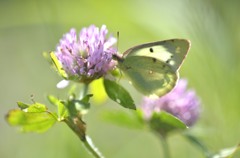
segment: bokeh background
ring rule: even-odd
[[[74,26],[78,31],[83,27],[92,24],[99,26],[106,24],[110,32],[116,35],[116,31],[120,31],[119,48],[121,52],[134,45],[152,41],[162,40],[172,38],[186,38],[192,41],[192,47],[187,58],[180,71],[181,77],[188,78],[190,87],[196,90],[202,101],[202,111],[200,120],[192,129],[193,133],[204,142],[211,151],[216,151],[222,148],[234,146],[240,141],[240,40],[240,1],[236,0],[225,1],[221,0],[203,0],[199,1],[183,0],[171,0],[167,1],[155,0],[134,0],[130,1],[126,0],[117,1],[107,0],[103,1],[85,0],[74,1],[54,0],[25,0],[19,1],[15,0],[0,0],[0,7],[0,108],[0,158],[50,158],[54,157],[63,158],[69,157],[74,158],[91,158],[72,131],[64,124],[59,123],[44,134],[22,134],[7,124],[4,118],[8,110],[16,107],[16,101],[22,101],[30,103],[30,95],[34,95],[35,100],[46,104],[46,94],[54,94],[58,96],[64,96],[64,90],[57,90],[55,85],[61,78],[51,69],[46,61],[42,56],[42,52],[54,50],[60,38]],[[128,112],[110,100],[101,105],[93,105],[91,111],[85,118],[88,125],[87,133],[92,137],[95,144],[107,158],[143,158],[147,157],[154,158],[161,157],[162,151],[160,142],[154,135],[146,131],[134,130],[107,123],[101,117],[102,112],[111,109]],[[173,158],[180,158],[204,157],[202,153],[193,146],[179,134],[174,134],[169,138],[170,148]],[[132,87],[128,87],[139,105],[140,95]]]

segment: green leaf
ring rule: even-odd
[[[56,120],[55,117],[51,114],[48,112],[25,112],[19,109],[15,109],[17,110],[12,110],[8,113],[6,118],[9,124],[13,126],[19,126],[22,132],[35,132],[40,133],[44,132],[54,125],[53,124],[57,121]]]
[[[38,103],[37,102],[31,105],[26,104],[21,102],[17,102],[18,106],[22,109],[17,109],[9,111],[6,117],[7,120],[10,125],[15,126],[19,126],[22,132],[35,132],[39,133],[44,132],[54,125],[53,124],[57,121],[56,117],[56,114],[48,112],[47,109],[47,108],[44,104]]]
[[[38,103],[37,102],[31,105],[23,111],[28,112],[32,112],[32,113],[36,112],[37,113],[42,112],[46,112],[47,110],[47,108],[44,104]]]
[[[180,120],[176,117],[166,112],[162,111],[163,112],[157,112],[153,113],[153,114],[150,120],[149,119],[150,125],[150,127],[155,131],[165,137],[170,132],[178,130],[183,130],[187,129],[187,126]]]
[[[17,102],[18,107],[23,110],[24,109],[28,108],[29,106],[29,105],[21,102]]]
[[[105,90],[106,92],[109,97],[110,98],[114,101],[118,103],[122,106],[126,108],[132,109],[136,110],[136,107],[133,100],[131,96],[122,86],[118,84],[114,81],[108,80],[109,79],[104,79],[104,84]]]
[[[88,94],[82,98],[81,101],[82,103],[87,105],[87,107],[90,107],[90,102],[89,104],[90,98],[94,95],[92,94]]]
[[[57,98],[52,95],[48,95],[47,97],[50,103],[56,106],[58,110],[57,114],[58,116],[58,121],[62,121],[63,120],[68,116],[68,112],[66,108],[62,102]]]
[[[76,100],[74,96],[70,97],[70,99],[65,103],[71,116],[78,116],[79,114],[82,115],[87,113],[90,107],[89,99],[90,101],[90,98],[94,95],[90,94],[88,94],[85,96],[80,100],[77,99]]]
[[[116,124],[117,125],[123,126],[128,128],[139,129],[143,129],[144,127],[144,123],[138,115],[137,113],[133,112],[134,113],[129,113],[118,111],[107,111],[109,112],[104,112],[102,115],[102,117],[105,121]]]
[[[43,112],[47,110],[47,107],[43,104],[35,102],[35,103],[31,105],[20,102],[17,102],[18,106],[20,109],[25,111],[26,112]]]
[[[232,158],[236,156],[236,158],[239,157],[236,155],[239,155],[239,151],[238,153],[236,152],[240,150],[240,144],[238,145],[230,148],[226,148],[221,150],[216,154],[213,155],[212,158]]]

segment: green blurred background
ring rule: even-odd
[[[0,82],[0,158],[50,158],[54,157],[63,158],[69,157],[74,158],[91,158],[72,131],[64,124],[59,123],[44,134],[20,134],[16,129],[9,126],[5,121],[4,117],[8,110],[16,107],[16,101],[22,101],[30,103],[30,95],[33,94],[36,101],[47,103],[46,95],[50,93],[59,96],[64,96],[64,91],[55,89],[56,83],[61,79],[49,66],[41,52],[54,50],[60,38],[74,26],[78,31],[83,27],[92,24],[99,26],[106,24],[110,32],[115,33],[120,30],[119,48],[121,52],[134,45],[152,41],[174,38],[186,38],[192,41],[192,47],[188,56],[181,69],[180,73],[182,77],[188,78],[190,86],[195,89],[202,100],[202,112],[200,120],[192,129],[194,134],[205,142],[210,150],[214,151],[235,145],[240,142],[240,61],[240,16],[239,12],[240,6],[240,1],[208,0],[195,1],[187,0],[171,0],[167,1],[153,0],[144,1],[140,0],[125,0],[117,1],[107,0],[103,1],[83,0],[79,1],[47,0],[24,0],[20,1],[8,0],[0,0],[0,69],[1,73]],[[101,118],[102,111],[112,109],[122,111],[129,111],[108,100],[104,105],[94,106],[84,120],[88,123],[87,131],[95,143],[107,158],[120,158],[124,157],[131,158],[160,158],[162,153],[161,145],[158,139],[149,132],[129,129],[104,122]],[[197,157],[202,158],[203,154],[195,148],[180,135],[176,134],[170,137],[169,141],[173,158],[188,158]],[[134,89],[129,87],[136,101],[140,95]]]

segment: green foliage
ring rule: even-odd
[[[136,108],[133,100],[130,94],[123,87],[115,82],[116,81],[107,80],[109,79],[104,79],[104,84],[105,90],[107,94],[111,99],[119,104],[124,107],[127,108],[135,110]]]
[[[165,137],[171,132],[174,131],[184,130],[187,129],[187,126],[180,120],[174,116],[166,112],[162,111],[163,112],[154,112],[151,117],[149,121],[149,122],[151,129]]]
[[[21,102],[17,102],[18,107],[23,110],[24,109],[28,108],[29,106],[29,105]]]
[[[81,100],[77,99],[76,99],[74,95],[70,95],[68,101],[64,102],[64,103],[67,108],[69,112],[70,116],[76,116],[80,115],[82,116],[82,115],[87,113],[90,107],[90,102],[89,104],[90,98],[94,95],[90,94],[88,94],[84,96]]]
[[[13,126],[19,126],[22,132],[35,132],[39,133],[44,132],[54,125],[54,124],[57,120],[56,118],[56,114],[48,111],[45,105],[39,103],[35,103],[31,105],[28,105],[24,103],[20,102],[18,102],[18,106],[22,109],[18,109],[10,110],[7,115],[6,118],[9,124]]]
[[[43,104],[36,102],[30,105],[22,102],[17,102],[19,109],[10,110],[7,115],[6,118],[9,124],[13,126],[19,126],[22,132],[32,132],[41,133],[46,131],[51,127],[53,126],[55,122],[60,121],[58,122],[63,121],[68,124],[71,128],[77,131],[80,129],[76,128],[82,126],[81,127],[81,138],[84,138],[85,132],[85,124],[82,120],[82,115],[86,113],[90,107],[90,102],[89,104],[90,98],[94,95],[90,94],[89,94],[85,96],[80,100],[75,98],[75,94],[73,94],[69,96],[68,100],[60,100],[54,96],[52,95],[48,95],[47,97],[50,103],[57,107],[57,113],[49,111],[48,111],[47,107]],[[76,127],[75,126],[76,123]]]
[[[27,106],[29,107],[22,109],[25,111],[31,113],[29,112],[34,112],[32,113],[37,112],[47,112],[47,107],[43,104],[35,102],[34,104],[30,105]],[[19,101],[18,103],[18,107],[19,106],[21,106],[19,105],[20,103]],[[21,103],[21,105],[22,106],[23,103]]]
[[[60,121],[64,120],[64,118],[68,116],[68,112],[63,103],[57,98],[52,95],[48,95],[47,97],[50,103],[56,106],[57,107],[57,111],[58,121]]]

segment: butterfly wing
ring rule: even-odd
[[[128,58],[131,56],[141,56],[152,57],[156,59],[166,63],[168,65],[175,71],[177,71],[181,65],[188,52],[190,48],[190,41],[183,39],[173,39],[169,40],[161,41],[150,43],[148,43],[136,46],[129,49],[124,53],[124,58]]]
[[[173,40],[160,41],[136,46],[129,49],[124,53],[124,59],[119,63],[119,67],[130,80],[135,88],[141,92],[146,95],[154,95],[161,96],[167,93],[173,89],[178,79],[178,70],[182,63],[190,47],[190,43],[188,40],[180,39],[171,39]]]
[[[172,90],[175,85],[178,78],[178,74],[174,71],[167,65],[162,62],[151,57],[133,56],[127,58],[120,64],[120,68],[123,72],[127,78],[129,78],[133,86],[139,91],[145,95],[154,95],[161,96]]]

